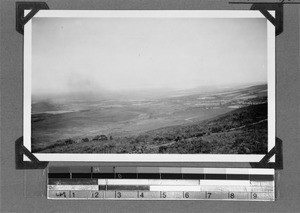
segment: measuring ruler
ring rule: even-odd
[[[275,201],[274,173],[274,169],[225,168],[215,168],[159,167],[50,167],[48,171],[47,194],[48,199],[74,199],[97,200],[113,199],[138,200],[148,199],[149,200],[175,200],[235,200],[258,201]]]

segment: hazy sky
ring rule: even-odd
[[[86,91],[124,91],[128,89],[150,89],[157,88],[180,89],[187,89],[200,86],[262,82],[267,80],[267,24],[266,19],[258,18],[245,19],[179,18],[33,18],[32,27],[32,94],[53,93],[62,93]]]

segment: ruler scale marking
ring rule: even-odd
[[[274,192],[274,174],[274,169],[221,168],[210,168],[150,167],[82,167],[50,167],[48,173],[48,180],[47,195],[49,199],[147,199],[154,199],[158,200],[169,199],[174,199],[215,200],[233,200],[264,201],[272,201],[275,199]]]

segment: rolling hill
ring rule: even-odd
[[[60,153],[127,153],[144,154],[148,153],[183,154],[195,154],[199,153],[222,154],[263,154],[267,153],[268,136],[267,127],[267,103],[262,103],[243,107],[204,121],[166,127],[144,132],[136,135],[125,137],[116,137],[103,135],[99,135],[95,137],[86,137],[75,140],[70,138],[37,148],[33,148],[33,152]]]

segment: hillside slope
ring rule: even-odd
[[[158,144],[171,140],[175,140],[175,143],[163,145],[159,147],[159,153],[202,153],[225,154],[259,154],[267,152],[267,104],[259,104],[238,109],[209,120],[195,124],[182,126],[170,127],[148,132]]]
[[[191,154],[200,153],[223,154],[263,154],[267,152],[267,104],[264,103],[241,108],[202,122],[195,122],[190,124],[173,126],[148,131],[136,136],[126,137],[112,137],[100,136],[92,138],[83,138],[79,141],[70,139],[62,140],[45,147],[33,150],[34,152],[61,153],[152,153],[162,153]]]

